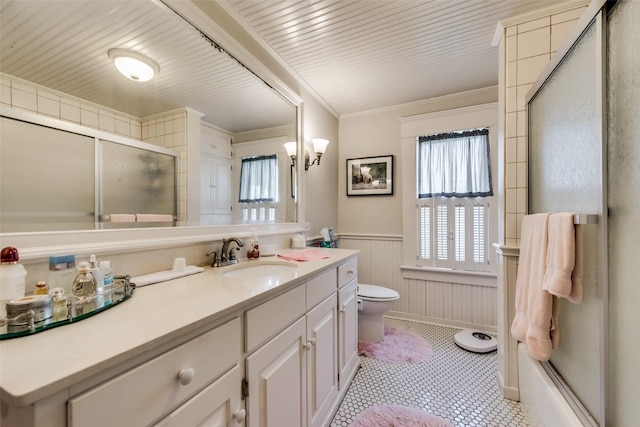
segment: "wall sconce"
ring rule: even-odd
[[[118,71],[131,80],[140,82],[144,82],[152,79],[160,70],[160,68],[158,64],[144,55],[137,52],[125,49],[110,49],[108,52],[109,57],[113,60]]]
[[[305,171],[315,164],[320,165],[320,160],[322,156],[325,152],[326,148],[330,141],[324,139],[316,138],[312,139],[313,146],[313,150],[316,156],[316,158],[310,163],[309,153],[305,148]]]
[[[296,162],[297,147],[297,143],[295,141],[293,142],[288,142],[284,144],[284,147],[287,153],[290,157],[292,160],[293,165],[295,166]]]

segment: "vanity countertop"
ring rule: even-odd
[[[113,368],[136,357],[162,348],[196,330],[212,325],[246,308],[304,283],[319,271],[335,267],[358,252],[353,250],[313,248],[330,256],[322,260],[297,262],[298,268],[277,278],[268,278],[264,280],[229,278],[221,275],[231,267],[212,268],[205,266],[205,272],[152,285],[137,288],[132,298],[97,315],[78,322],[49,330],[34,335],[0,341],[0,396],[4,402],[14,406],[24,406]],[[264,257],[258,260],[240,260],[241,263],[267,263],[282,258]]]

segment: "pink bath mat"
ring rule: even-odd
[[[391,362],[418,363],[428,361],[432,356],[432,349],[430,344],[423,338],[410,332],[393,328],[385,328],[385,335],[383,340],[378,343],[372,343],[361,341],[358,342],[358,346],[359,354],[380,360]]]
[[[397,405],[376,405],[368,408],[356,416],[355,420],[349,427],[452,427],[454,426],[441,418],[421,410]]]

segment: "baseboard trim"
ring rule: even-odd
[[[463,329],[472,329],[491,334],[497,334],[497,327],[493,326],[476,324],[446,319],[438,318],[395,311],[389,311],[384,317],[395,318],[401,320],[407,320],[438,325],[448,327]]]

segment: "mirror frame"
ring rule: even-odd
[[[297,203],[296,222],[269,224],[246,224],[211,226],[187,226],[156,228],[101,230],[58,231],[46,232],[0,233],[0,245],[19,247],[21,261],[42,261],[53,255],[58,255],[72,252],[78,255],[88,255],[92,253],[106,254],[174,247],[219,240],[228,236],[249,237],[255,233],[265,236],[297,233],[304,230],[305,219],[304,171],[302,162],[297,161],[296,166],[297,178]],[[190,22],[218,43],[296,108],[297,159],[303,151],[302,142],[304,138],[302,129],[303,107],[303,98],[291,89],[287,84],[245,47],[191,1],[175,0],[161,0],[168,8]],[[271,56],[271,60],[278,61],[268,48],[258,42],[261,48]],[[235,20],[233,24],[240,26]]]

